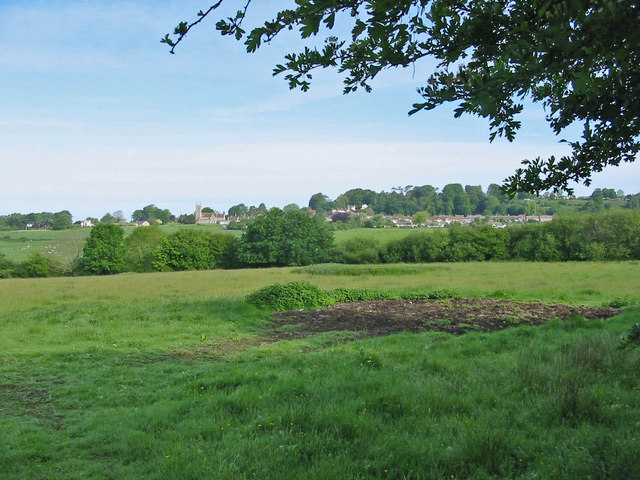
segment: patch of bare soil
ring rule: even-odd
[[[390,300],[347,303],[339,303],[333,306],[314,310],[302,310],[273,313],[274,322],[268,327],[270,337],[275,340],[302,338],[309,337],[321,332],[338,331],[352,331],[359,337],[373,337],[406,331],[414,333],[432,331],[460,334],[470,331],[490,332],[519,325],[541,325],[552,319],[564,319],[574,316],[581,316],[589,320],[610,318],[620,312],[610,308],[577,307],[539,302],[531,302],[527,303],[504,300],[470,298],[466,299],[425,300],[412,301],[406,300]]]

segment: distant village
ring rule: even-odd
[[[415,216],[401,215],[377,215],[383,219],[384,226],[407,228],[425,227],[430,228],[442,228],[451,224],[470,225],[476,223],[488,224],[495,228],[505,228],[511,224],[531,222],[548,222],[553,220],[554,215],[523,215],[495,215],[491,216],[479,215],[435,215],[428,218],[423,222],[415,222]],[[248,220],[248,216],[244,215],[238,216],[233,216],[215,212],[202,212],[202,205],[196,205],[195,216],[195,223],[201,225],[209,225],[216,224],[226,228],[233,222],[239,223]],[[367,213],[368,205],[364,203],[359,209],[355,206],[351,205],[344,209],[332,209],[324,215],[328,223],[336,222],[336,217],[343,218],[354,216],[358,216],[364,221],[373,219],[376,215]],[[308,210],[312,214],[317,214],[315,210]]]

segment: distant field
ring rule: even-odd
[[[85,240],[91,230],[87,228],[72,228],[65,230],[33,230],[11,231],[0,231],[0,253],[5,254],[9,260],[16,262],[25,260],[34,254],[46,254],[65,262],[71,261],[82,249]]]
[[[541,300],[595,305],[619,296],[637,296],[640,291],[640,261],[623,262],[538,263],[530,262],[489,262],[447,263],[375,266],[375,273],[369,274],[371,266],[360,266],[363,275],[346,275],[338,269],[332,274],[314,274],[315,268],[286,268],[198,271],[165,273],[125,274],[106,276],[0,280],[0,310],[21,306],[102,300],[122,302],[156,299],[178,299],[200,300],[214,298],[236,299],[266,285],[291,281],[308,281],[322,288],[354,287],[406,291],[425,289],[451,289],[470,296],[490,296],[523,300]],[[398,274],[384,275],[385,270],[390,269]]]
[[[90,232],[90,228],[81,228],[76,227],[65,230],[36,230],[0,231],[0,253],[5,254],[9,260],[16,262],[24,261],[34,254],[45,254],[57,259],[64,263],[69,263],[81,252],[85,241]],[[217,232],[225,232],[239,236],[241,232],[232,230],[228,231],[217,225],[193,225],[172,224],[159,227],[170,234],[180,228],[201,229]],[[126,226],[125,235],[130,234],[136,227]]]
[[[355,228],[357,229],[341,230],[336,230],[334,233],[336,242],[340,243],[350,239],[358,237],[375,239],[376,240],[383,244],[403,238],[412,233],[420,231],[433,231],[436,229],[422,228]]]

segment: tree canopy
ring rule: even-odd
[[[436,60],[436,66],[418,91],[424,100],[413,105],[410,114],[451,102],[458,104],[454,115],[470,114],[488,118],[491,141],[499,135],[512,141],[521,124],[518,116],[528,101],[544,106],[547,121],[557,136],[569,126],[579,124],[582,128],[582,139],[568,141],[572,153],[559,157],[525,159],[513,175],[505,180],[504,190],[512,195],[519,191],[538,192],[551,189],[571,192],[570,182],[590,184],[592,173],[625,162],[633,162],[640,148],[640,51],[639,5],[630,0],[296,0],[290,8],[278,12],[274,18],[250,28],[244,25],[252,0],[246,0],[235,16],[217,21],[216,29],[245,43],[248,52],[253,52],[285,30],[297,30],[305,46],[299,52],[286,55],[283,63],[275,66],[274,75],[282,73],[291,88],[309,89],[314,69],[335,68],[344,75],[344,93],[361,88],[371,91],[371,82],[382,70],[395,67],[409,67],[427,59]],[[223,0],[218,0],[191,22],[183,21],[175,28],[173,38],[168,34],[161,40],[170,46],[172,53],[190,30],[222,5]],[[350,22],[350,32],[342,34],[334,27],[339,17]],[[306,46],[309,38],[324,35],[321,45]]]
[[[292,210],[284,211],[277,208],[272,208],[263,216],[258,217],[255,221],[248,226],[240,241],[238,248],[238,256],[240,261],[246,265],[259,267],[307,265],[323,261],[327,256],[333,241],[333,235],[322,217],[311,218],[307,212],[300,210]]]

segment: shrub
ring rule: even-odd
[[[66,273],[62,264],[58,261],[52,258],[39,254],[34,254],[28,259],[16,265],[14,268],[13,276],[25,278],[40,278],[58,276],[64,275]]]
[[[124,230],[120,226],[113,224],[100,224],[92,228],[83,248],[83,268],[86,273],[95,274],[112,274],[124,271],[125,267],[125,250],[123,241],[124,235]]]
[[[313,285],[306,282],[292,282],[284,284],[276,284],[261,289],[247,296],[245,301],[263,310],[276,311],[282,311],[300,309],[316,308],[330,305],[335,302],[332,296]]]
[[[387,263],[407,262],[411,263],[418,262],[437,262],[445,260],[446,253],[450,246],[447,232],[440,230],[434,231],[415,233],[411,234],[406,237],[388,244],[383,255],[383,260]]]
[[[444,289],[439,290],[425,291],[409,292],[402,295],[402,299],[413,300],[419,300],[440,299],[457,298],[461,298],[461,295],[459,293],[452,290]]]
[[[369,289],[354,289],[340,288],[332,291],[331,294],[335,302],[353,302],[360,301],[383,300],[394,299],[399,297],[389,292]]]
[[[231,235],[221,233],[217,234],[191,229],[180,229],[161,240],[157,250],[153,252],[155,259],[153,263],[154,268],[161,271],[202,270],[227,267],[230,262],[229,257],[234,248],[235,238]]]
[[[360,237],[354,237],[334,247],[331,253],[332,261],[337,263],[354,264],[374,264],[380,262],[380,243],[377,239]]]
[[[607,302],[603,302],[603,306],[617,309],[625,307],[634,305],[637,303],[637,299],[629,296],[618,296],[620,297],[615,297]]]
[[[125,257],[128,270],[138,272],[149,272],[154,270],[153,265],[155,260],[154,251],[157,250],[161,243],[168,235],[157,226],[138,227],[124,240],[125,250]]]

